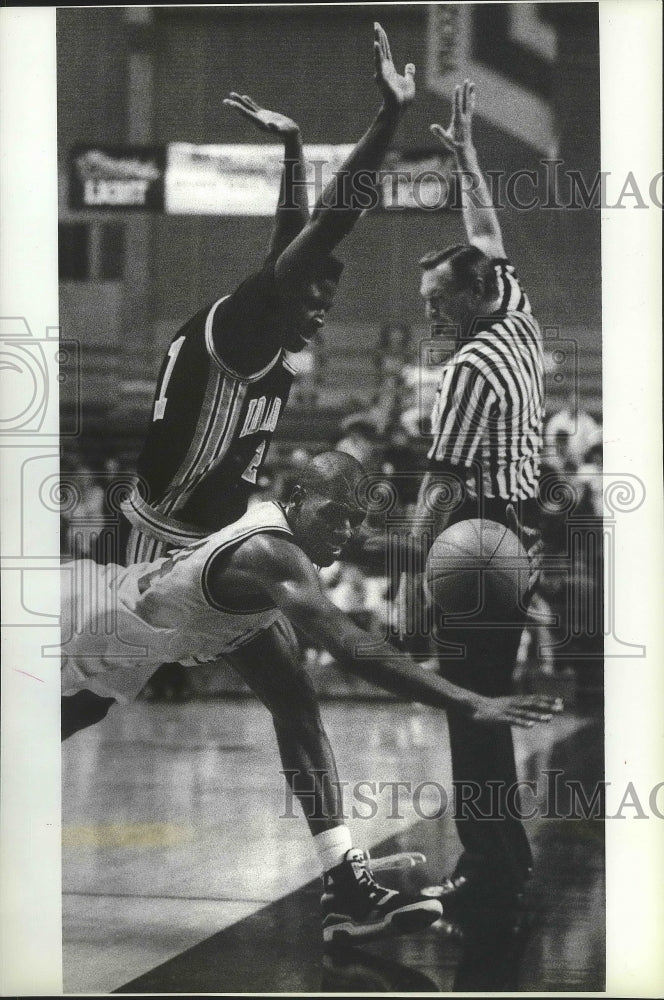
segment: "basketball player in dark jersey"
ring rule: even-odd
[[[320,328],[343,265],[330,257],[322,259],[303,304],[313,315],[304,317],[307,329],[289,343],[290,330],[283,321],[296,319],[282,310],[274,268],[280,256],[310,221],[300,129],[291,118],[259,107],[250,97],[233,93],[223,102],[251,120],[257,128],[280,136],[284,144],[284,163],[279,200],[268,255],[261,270],[247,278],[235,291],[205,306],[176,333],[160,369],[146,440],[138,461],[138,473],[151,500],[135,497],[124,508],[132,529],[127,551],[127,563],[155,558],[173,544],[179,544],[232,522],[242,514],[267,453],[270,440],[288,398],[295,369],[288,355],[302,349],[306,340]]]
[[[149,561],[223,527],[242,515],[265,459],[274,430],[287,402],[294,371],[288,357],[303,350],[322,327],[336,291],[343,265],[331,254],[354,225],[367,204],[366,193],[387,150],[401,116],[415,97],[414,66],[407,63],[403,76],[397,73],[385,31],[376,23],[374,43],[375,79],[383,99],[378,114],[343,166],[326,187],[309,219],[307,210],[299,129],[291,120],[258,107],[249,97],[234,94],[225,102],[260,127],[284,137],[285,163],[275,229],[266,262],[234,291],[200,310],[173,338],[159,375],[147,438],[137,465],[143,487],[123,507],[132,528],[127,550],[127,562]],[[83,691],[63,704],[63,735],[69,735],[103,718],[113,701]],[[118,692],[120,698],[135,697],[149,678],[134,677],[135,691]],[[241,655],[251,657],[250,646]]]

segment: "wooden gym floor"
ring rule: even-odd
[[[487,913],[463,933],[443,919],[424,932],[332,954],[323,953],[319,919],[320,878],[308,831],[296,804],[289,808],[269,717],[253,698],[193,701],[181,704],[140,702],[113,710],[104,721],[63,744],[63,943],[65,993],[278,993],[504,991],[600,991],[604,989],[604,841],[601,821],[538,818],[528,823],[537,869],[519,914]],[[355,845],[370,848],[374,856],[406,850],[423,851],[428,864],[407,874],[380,875],[383,884],[420,886],[435,883],[451,869],[460,849],[449,810],[440,818],[441,788],[452,793],[445,715],[434,710],[387,701],[323,702],[323,716],[337,754],[341,778],[348,781],[346,806]],[[544,769],[558,768],[588,789],[602,777],[602,724],[598,712],[570,711],[547,726],[515,732],[521,778],[541,782]],[[405,794],[394,800],[392,783],[374,794],[363,785],[369,806],[352,789],[359,782],[409,782],[420,798]]]

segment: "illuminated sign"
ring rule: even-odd
[[[245,216],[273,217],[277,206],[283,162],[283,149],[280,145],[172,143],[163,147],[77,147],[72,153],[70,169],[70,206],[79,209],[151,210],[173,215]],[[453,182],[450,160],[441,149],[390,150],[378,175],[376,189],[369,183],[366,172],[344,182],[343,198],[363,210],[378,208],[390,211],[445,208],[449,202]],[[304,146],[305,176],[299,183],[305,184],[310,207],[318,201],[335,173],[339,172],[354,148],[351,144],[320,144]]]
[[[78,146],[72,151],[70,169],[70,205],[74,208],[133,209],[164,210],[164,175],[165,147],[115,147],[101,146]]]

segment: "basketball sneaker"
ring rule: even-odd
[[[438,900],[416,895],[410,895],[383,887],[376,882],[370,869],[367,855],[361,849],[353,848],[346,853],[344,860],[324,875],[324,891],[321,899],[323,923],[323,940],[327,943],[373,938],[412,932],[426,928],[442,916],[442,906]]]

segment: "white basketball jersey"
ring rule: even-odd
[[[120,677],[138,671],[143,685],[151,669],[165,662],[179,662],[187,666],[210,661],[239,648],[278,619],[280,611],[263,598],[252,606],[224,608],[216,603],[208,587],[208,576],[214,559],[255,534],[273,532],[293,536],[285,517],[277,502],[264,502],[253,505],[242,518],[208,537],[153,562],[122,567],[114,565],[103,566],[86,560],[70,562],[62,566],[62,694],[69,694],[85,688],[123,700],[118,693]]]

